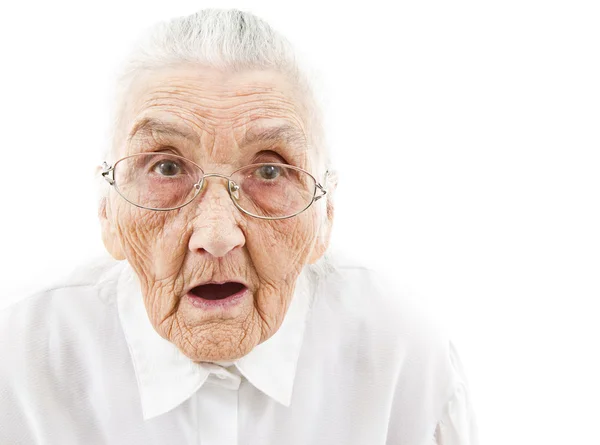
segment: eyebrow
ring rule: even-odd
[[[151,134],[152,132],[156,132],[171,136],[179,137],[194,140],[198,138],[192,133],[184,130],[178,126],[163,122],[155,118],[144,118],[135,124],[130,132],[127,140],[131,141],[138,133],[143,134]]]
[[[248,145],[267,142],[275,142],[282,141],[290,145],[299,145],[306,144],[307,140],[304,132],[300,128],[287,124],[276,126],[276,127],[252,129],[248,130],[238,145],[241,147]],[[130,132],[127,140],[130,141],[138,134],[149,134],[156,132],[169,136],[173,136],[197,141],[198,137],[191,132],[187,131],[176,125],[167,123],[155,118],[144,118],[135,124]]]
[[[292,145],[306,144],[306,137],[303,131],[297,127],[288,124],[275,127],[253,130],[248,131],[240,142],[239,147],[262,142],[273,142],[282,141]]]

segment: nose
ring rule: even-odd
[[[217,258],[223,257],[236,248],[245,246],[245,237],[237,222],[238,211],[231,199],[226,189],[227,183],[218,180],[205,178],[204,190],[199,198],[201,202],[189,204],[197,206],[197,215],[194,221],[193,232],[189,242],[189,250],[193,252],[205,252]]]

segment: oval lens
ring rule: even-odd
[[[268,163],[270,164],[254,164],[237,171],[232,178],[238,185],[239,189],[233,197],[240,208],[253,215],[270,218],[279,218],[292,216],[307,208],[312,202],[316,192],[316,184],[312,176],[303,171],[284,164]]]
[[[181,206],[192,200],[200,192],[194,186],[201,178],[202,172],[195,164],[182,157],[164,153],[149,153],[135,155],[122,159],[115,165],[114,174],[116,189],[126,200],[133,204],[144,208],[166,210]]]

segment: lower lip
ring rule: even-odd
[[[233,307],[237,305],[249,294],[249,290],[246,288],[225,298],[217,300],[210,300],[204,299],[195,295],[190,292],[186,294],[186,296],[193,306],[206,310],[225,309]]]

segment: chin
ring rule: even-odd
[[[260,328],[255,323],[248,326],[242,326],[236,323],[231,324],[221,320],[213,320],[182,331],[178,329],[172,329],[166,339],[176,345],[181,352],[193,361],[232,361],[246,355],[262,341]]]

